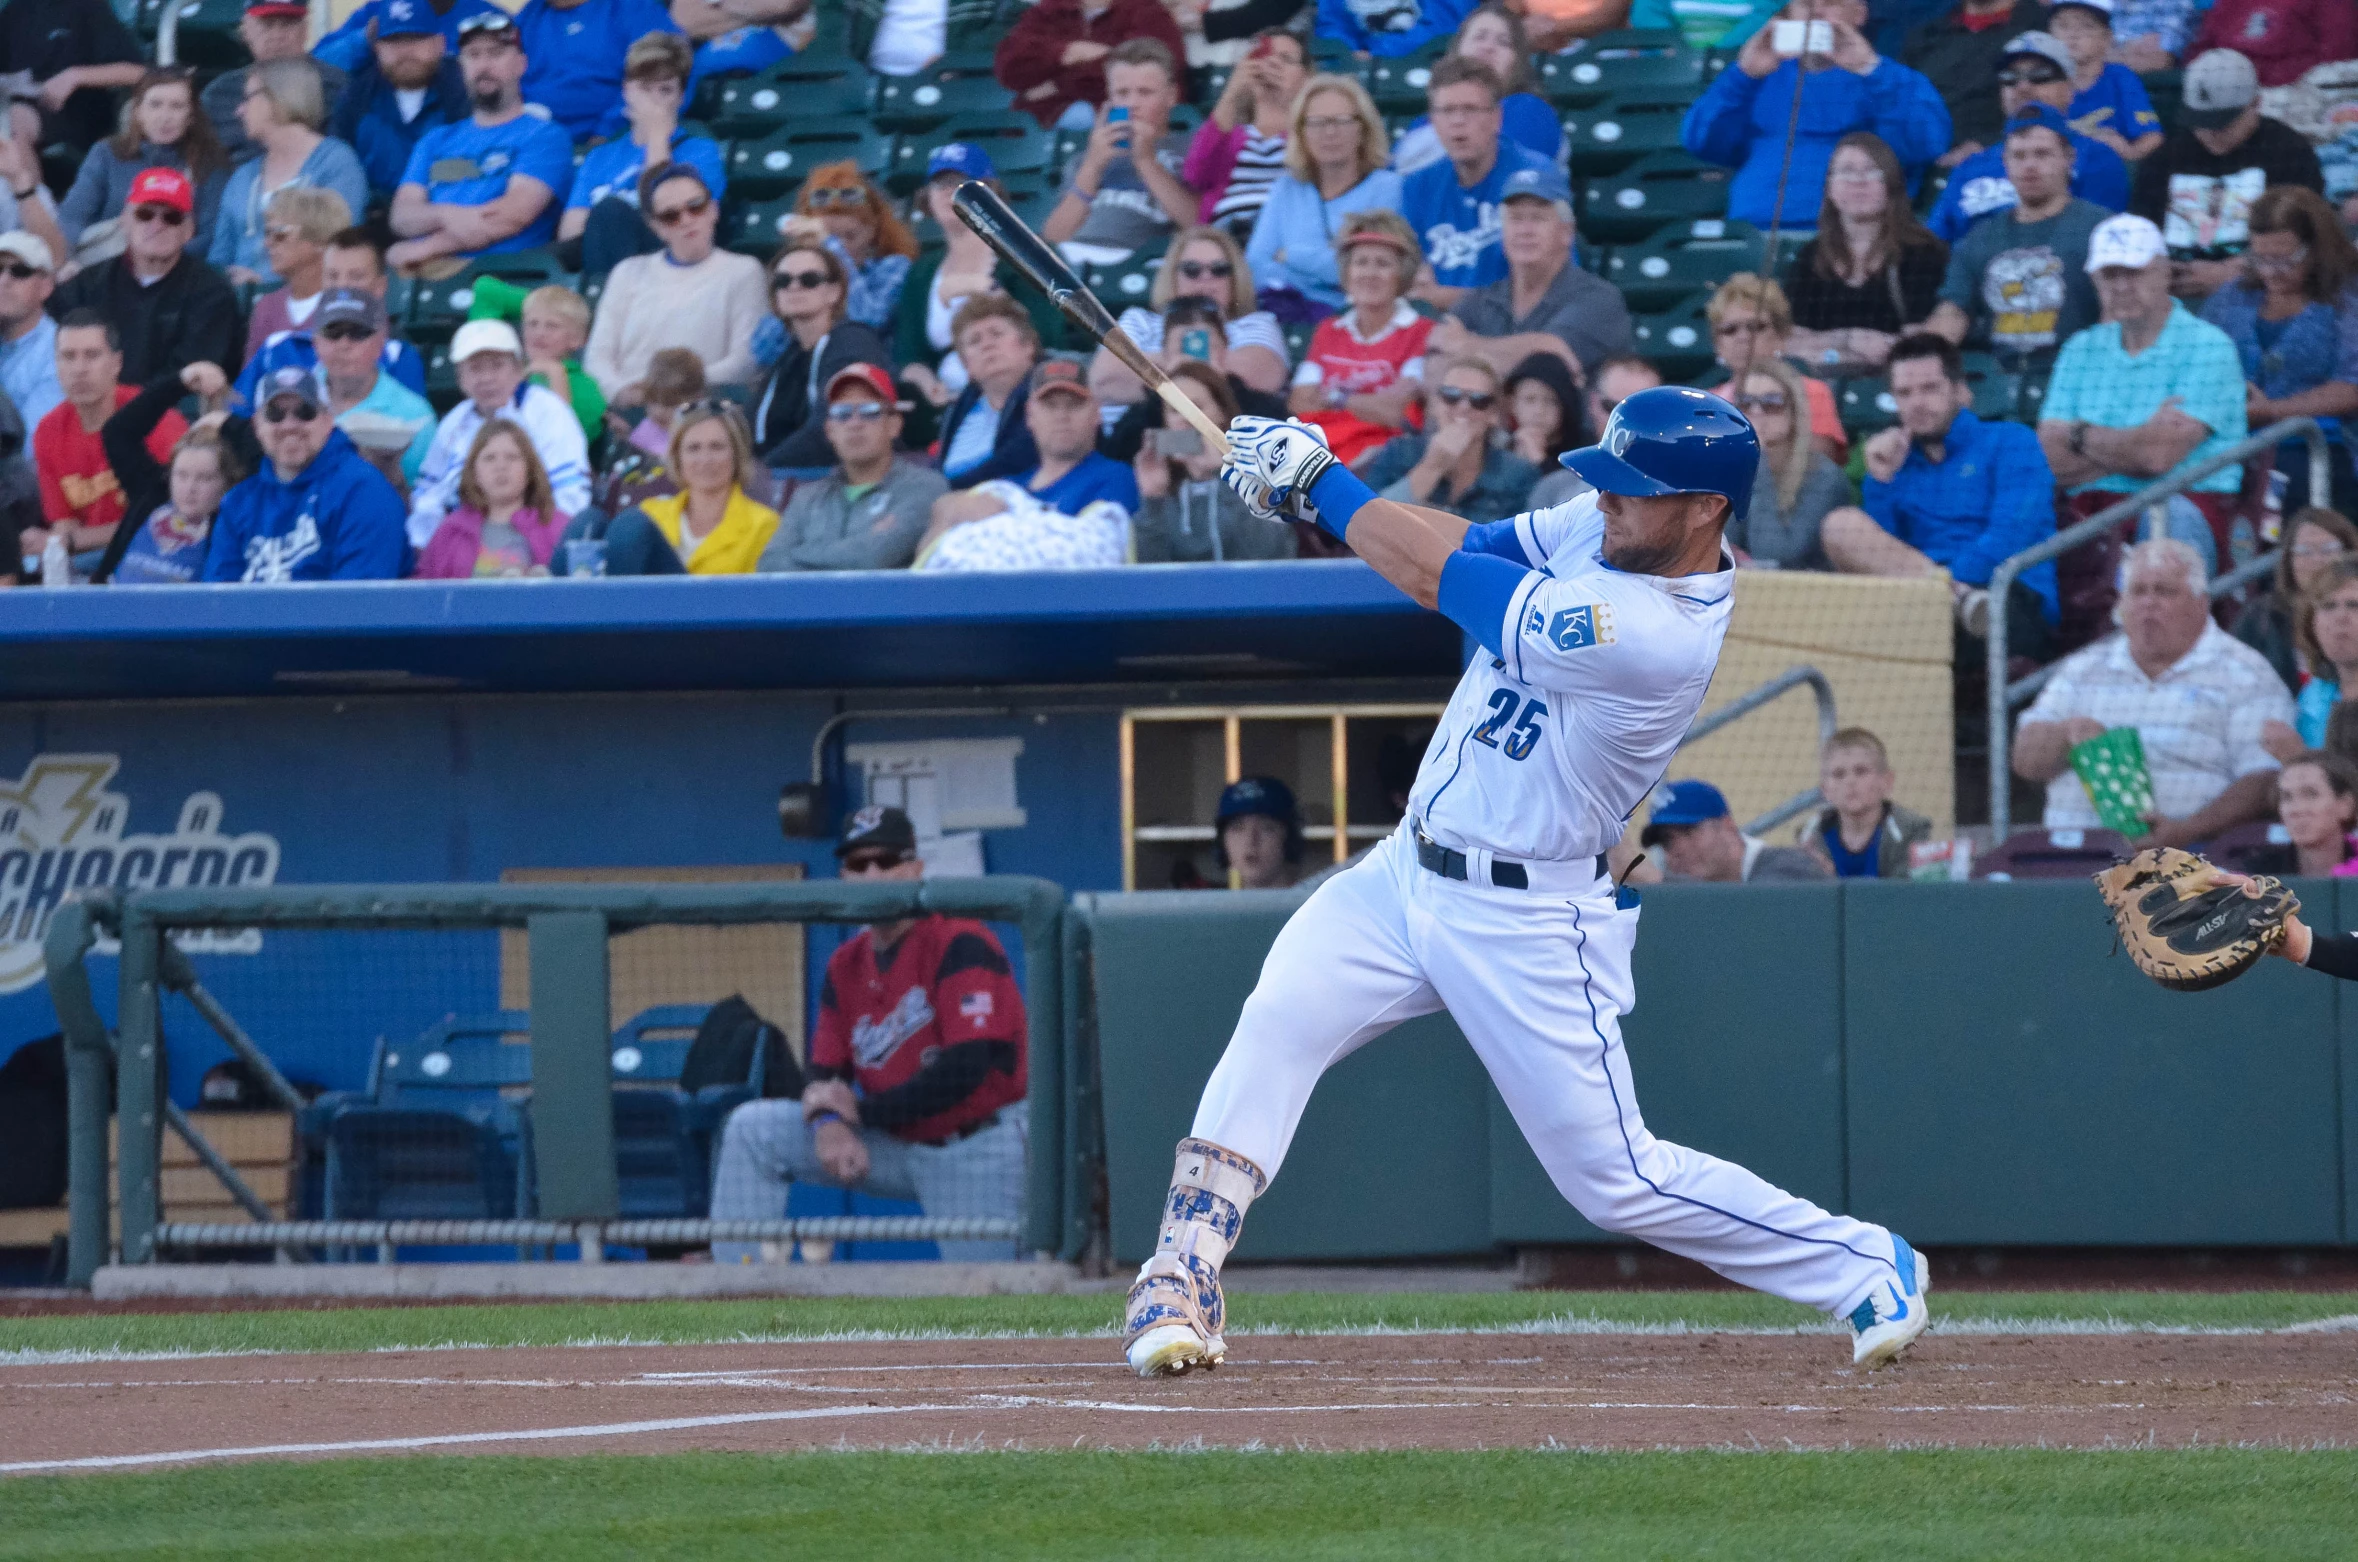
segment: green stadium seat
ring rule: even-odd
[[[712,126],[715,134],[739,138],[765,136],[788,123],[821,120],[865,122],[873,101],[876,82],[864,67],[845,59],[814,61],[804,55],[760,75],[724,78],[703,84],[692,112]]]
[[[1617,174],[1594,177],[1584,184],[1578,224],[1585,234],[1604,243],[1639,242],[1670,225],[1718,218],[1725,214],[1730,171],[1692,158],[1680,150],[1652,152]]]
[[[1973,411],[1985,421],[2036,421],[2035,400],[2026,416],[2024,412],[2024,381],[2009,370],[1991,353],[1967,352],[1962,355],[1962,364],[1966,380],[1974,392]]]
[[[1449,41],[1444,38],[1407,55],[1369,60],[1357,72],[1380,111],[1422,113],[1426,105],[1426,95],[1432,66],[1448,52]]]
[[[1621,290],[1632,311],[1664,310],[1701,289],[1713,289],[1735,272],[1759,270],[1765,245],[1763,235],[1750,224],[1714,218],[1697,220],[1665,228],[1641,244],[1614,248],[1600,273]]]
[[[766,260],[782,242],[784,222],[794,211],[794,196],[790,193],[766,200],[742,202],[732,199],[724,213],[718,237],[722,247]]]
[[[1667,381],[1684,382],[1710,368],[1715,360],[1707,311],[1710,293],[1701,289],[1666,310],[1633,315],[1633,331],[1637,352],[1655,365]]]
[[[1683,151],[1680,130],[1690,100],[1686,95],[1674,94],[1619,95],[1589,114],[1565,117],[1564,128],[1570,151],[1571,172],[1577,179],[1617,174],[1652,153]]]
[[[930,130],[952,117],[999,112],[1012,108],[1013,96],[994,76],[992,56],[987,52],[945,54],[922,73],[906,77],[884,76],[877,78],[874,121],[879,129],[905,132]]]
[[[790,192],[818,165],[850,159],[869,177],[880,179],[890,173],[893,145],[891,138],[859,122],[816,123],[796,121],[760,139],[735,141],[728,149],[727,173],[731,188],[759,199]]]
[[[1838,382],[1834,388],[1836,402],[1844,429],[1854,442],[1893,425],[1897,420],[1897,408],[1886,378],[1879,377],[1854,377]]]
[[[473,282],[487,275],[527,286],[573,281],[550,250],[530,250],[481,258],[459,274],[437,281],[417,281],[412,287],[403,335],[417,343],[446,338],[466,321],[473,299]]]
[[[1118,265],[1087,268],[1083,283],[1117,317],[1126,307],[1151,308],[1149,300],[1162,257],[1158,255],[1140,255]]]
[[[1054,169],[1054,136],[1028,115],[1011,109],[955,116],[928,132],[904,134],[895,145],[890,178],[893,188],[907,194],[921,184],[927,162],[935,148],[954,142],[970,143],[982,149],[991,159],[1003,184],[1038,183]]]
[[[1683,94],[1690,103],[1699,94],[1708,74],[1704,57],[1686,50],[1673,32],[1627,31],[1595,38],[1576,53],[1543,57],[1538,68],[1541,95],[1563,110],[1590,111],[1616,98],[1660,92]]]

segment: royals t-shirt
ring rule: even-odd
[[[1509,270],[1501,246],[1500,191],[1511,174],[1526,168],[1543,169],[1550,166],[1518,144],[1503,140],[1490,172],[1472,188],[1461,186],[1455,165],[1445,158],[1406,177],[1401,208],[1411,227],[1419,233],[1437,285],[1472,289],[1506,279]]]
[[[562,128],[529,109],[512,119],[487,128],[472,118],[430,130],[419,139],[402,177],[402,184],[423,186],[430,202],[477,207],[503,196],[515,175],[530,177],[549,187],[555,196],[534,221],[518,233],[477,253],[503,253],[541,247],[554,241],[558,218],[573,177],[571,141]]]
[[[573,178],[567,208],[586,211],[602,200],[613,197],[636,209],[639,204],[639,182],[648,165],[645,150],[627,134],[589,151]],[[669,149],[669,160],[695,168],[716,202],[726,195],[726,183],[719,146],[709,138],[675,130]]]

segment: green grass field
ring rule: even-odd
[[[240,1467],[140,1476],[45,1478],[0,1487],[0,1558],[501,1558],[651,1557],[1280,1559],[1642,1558],[1849,1559],[2349,1557],[2358,1454],[2244,1451],[2074,1453],[2010,1450],[1882,1453],[926,1453],[425,1459]]]
[[[139,1315],[61,1316],[0,1320],[0,1356],[55,1352],[342,1351],[446,1345],[553,1345],[586,1342],[688,1343],[859,1335],[1099,1335],[1116,1333],[1120,1299],[1109,1295],[972,1298],[749,1300],[362,1308]],[[1484,1330],[1607,1328],[1794,1329],[1826,1327],[1806,1309],[1749,1291],[1347,1294],[1330,1293],[1238,1294],[1231,1299],[1231,1331]],[[2270,1328],[2358,1314],[2358,1294],[2302,1292],[1934,1292],[1935,1313],[1948,1327]]]
[[[409,1457],[0,1480],[0,1558],[483,1558],[675,1557],[1264,1559],[1647,1558],[2348,1557],[2358,1550],[2358,1452],[2232,1448],[2080,1452],[2035,1449],[1600,1453],[1573,1451],[1314,1453],[1295,1450],[1013,1451],[967,1446],[898,1452],[550,1457]],[[1111,1296],[974,1299],[753,1301],[434,1307],[27,1318],[0,1322],[0,1360],[61,1352],[312,1351],[604,1341],[687,1342],[853,1335],[1111,1335]],[[1233,1325],[1246,1330],[1681,1328],[1781,1329],[1819,1326],[1812,1314],[1747,1292],[1238,1295]],[[2306,1293],[1935,1293],[1950,1327],[2254,1329],[2358,1315],[2358,1295]]]

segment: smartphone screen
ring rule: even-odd
[[[1179,349],[1182,356],[1198,361],[1208,361],[1210,345],[1210,335],[1207,329],[1195,328],[1181,334]]]
[[[1201,433],[1191,428],[1167,428],[1152,432],[1156,442],[1157,454],[1169,457],[1193,456],[1202,453],[1203,443]]]
[[[1782,57],[1797,57],[1802,53],[1808,24],[1799,21],[1779,20],[1772,24],[1772,46],[1775,53]]]

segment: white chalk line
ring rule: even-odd
[[[696,1339],[597,1335],[552,1342],[454,1340],[333,1350],[251,1348],[142,1350],[113,1347],[0,1350],[0,1369],[109,1362],[188,1361],[259,1356],[409,1354],[455,1351],[654,1348],[673,1349],[840,1344],[905,1344],[1040,1340],[1116,1339],[1118,1327],[1083,1331],[851,1330],[788,1334],[744,1334]],[[1836,1323],[1770,1326],[1612,1320],[1591,1316],[1557,1317],[1482,1326],[1376,1325],[1309,1327],[1286,1325],[1231,1327],[1229,1337],[1321,1338],[1598,1336],[1673,1337],[1723,1336],[1773,1338],[1840,1334],[1846,1326]],[[1936,1317],[1927,1334],[1947,1337],[2054,1336],[2228,1338],[2358,1332],[2358,1314],[2344,1314],[2280,1325],[2169,1325],[2122,1320],[2021,1317]],[[908,1370],[945,1370],[922,1365]]]

